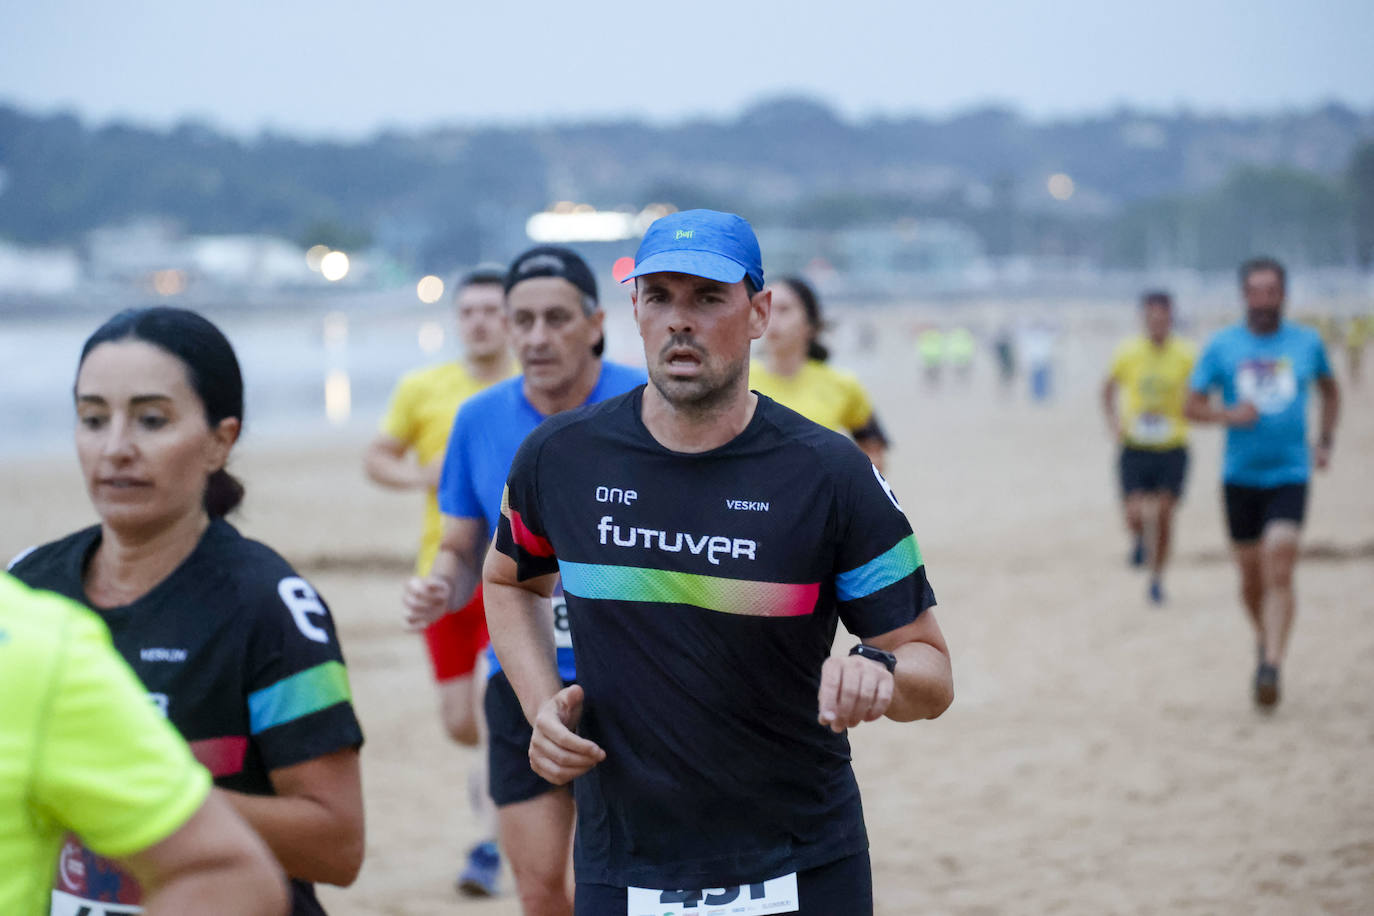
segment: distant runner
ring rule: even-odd
[[[1240,574],[1242,597],[1258,641],[1258,661],[1253,685],[1256,704],[1270,708],[1280,700],[1280,674],[1295,614],[1293,575],[1298,556],[1298,538],[1305,515],[1310,467],[1325,469],[1329,464],[1339,410],[1339,392],[1321,339],[1316,331],[1282,320],[1287,285],[1285,269],[1274,259],[1258,258],[1241,265],[1240,278],[1247,309],[1246,322],[1223,330],[1210,339],[1193,372],[1185,414],[1195,422],[1224,424],[1228,426],[1223,473],[1226,516]],[[1309,449],[1306,428],[1307,397],[1313,383],[1322,399],[1316,446]],[[1220,392],[1220,407],[1212,400],[1211,393]]]
[[[938,386],[945,354],[945,340],[943,332],[937,327],[929,326],[919,331],[917,339],[917,350],[925,382],[931,389]]]
[[[1187,427],[1183,412],[1188,390],[1188,380],[1197,356],[1194,344],[1173,334],[1173,304],[1169,293],[1157,291],[1144,294],[1141,304],[1145,332],[1119,344],[1102,390],[1102,403],[1110,430],[1120,444],[1119,477],[1127,525],[1135,539],[1131,565],[1150,567],[1149,599],[1156,604],[1164,602],[1163,574],[1170,547],[1173,512],[1184,488],[1188,462]]]
[[[977,342],[973,333],[966,327],[956,326],[945,335],[945,358],[957,383],[967,385],[971,377],[973,360],[976,354]]]
[[[508,351],[503,288],[504,270],[480,268],[461,277],[454,294],[458,333],[463,349],[462,358],[411,372],[398,382],[379,432],[367,449],[363,464],[370,479],[385,487],[426,492],[422,536],[414,575],[427,576],[440,544],[442,522],[436,494],[445,450],[459,406],[473,394],[514,373],[514,363]],[[488,641],[480,591],[461,608],[439,618],[423,630],[440,701],[440,714],[448,736],[460,745],[480,747],[479,763],[469,771],[469,804],[487,834],[468,851],[466,863],[454,882],[459,892],[473,897],[497,894],[500,869],[494,809],[487,793],[485,767],[485,737],[481,722],[482,692],[474,681],[475,667]]]
[[[511,342],[524,374],[496,384],[461,406],[446,450],[438,500],[445,518],[443,538],[430,575],[411,580],[406,599],[413,621],[425,622],[468,597],[480,583],[482,559],[500,520],[502,490],[513,458],[524,437],[552,415],[617,395],[645,381],[644,371],[602,360],[604,311],[599,307],[596,280],[585,262],[571,249],[542,245],[517,256],[503,280]],[[510,864],[525,916],[564,916],[572,910],[568,881],[574,808],[572,795],[532,771],[528,754],[531,731],[500,663],[490,651],[484,706],[489,733],[488,770],[490,794],[497,807],[502,846]],[[569,683],[576,676],[566,611],[560,594],[544,606],[550,661],[556,660],[561,677]]]

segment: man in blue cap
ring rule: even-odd
[[[534,729],[529,754],[533,769],[553,783],[574,782],[578,814],[575,856],[577,914],[659,913],[728,906],[732,915],[872,913],[868,844],[845,729],[885,716],[900,721],[936,717],[952,702],[952,674],[917,542],[892,490],[854,443],[747,389],[750,344],[766,329],[770,310],[757,240],[747,221],[731,214],[695,209],[661,218],[648,229],[635,259],[633,301],[651,382],[616,398],[549,419],[524,441],[512,464],[483,578],[492,643]],[[552,661],[545,600],[561,572],[580,683],[565,688]],[[838,620],[863,641],[844,657],[829,657]]]

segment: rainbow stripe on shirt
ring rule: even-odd
[[[345,666],[340,662],[331,660],[299,672],[248,695],[251,734],[256,734],[350,700],[351,696]]]
[[[593,564],[559,560],[564,593],[585,599],[680,604],[722,613],[770,617],[804,616],[814,612],[822,583],[785,583],[758,581],[629,566]],[[835,577],[836,595],[841,602],[864,598],[915,573],[923,561],[914,535],[909,535],[870,562]]]

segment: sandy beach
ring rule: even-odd
[[[983,357],[968,388],[922,386],[912,357],[911,312],[876,313],[877,351],[862,354],[843,346],[837,360],[863,377],[896,444],[887,473],[919,537],[955,661],[956,703],[935,722],[866,724],[851,735],[872,844],[878,914],[1353,914],[1374,912],[1374,404],[1374,379],[1348,386],[1332,469],[1314,479],[1298,577],[1299,611],[1277,713],[1257,714],[1248,694],[1255,652],[1226,543],[1219,493],[1220,431],[1195,428],[1188,491],[1180,512],[1165,607],[1147,605],[1144,578],[1126,565],[1127,542],[1117,506],[1113,446],[1097,406],[1097,389],[1114,343],[1133,316],[1064,318],[1053,402],[1031,404],[1024,387],[1000,393]],[[512,895],[489,902],[460,902],[449,884],[477,829],[467,814],[463,779],[470,756],[443,738],[420,641],[402,629],[398,597],[418,532],[420,498],[377,489],[363,479],[360,458],[367,430],[311,442],[255,441],[250,432],[232,461],[249,494],[234,523],[291,559],[328,600],[336,616],[367,741],[362,755],[368,818],[368,860],[355,887],[320,891],[333,916],[519,913]],[[94,521],[71,454],[53,460],[19,457],[0,465],[0,557]]]

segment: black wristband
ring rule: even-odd
[[[897,657],[893,654],[872,646],[858,644],[850,650],[849,655],[857,655],[884,665],[890,673],[894,672],[897,664]]]

